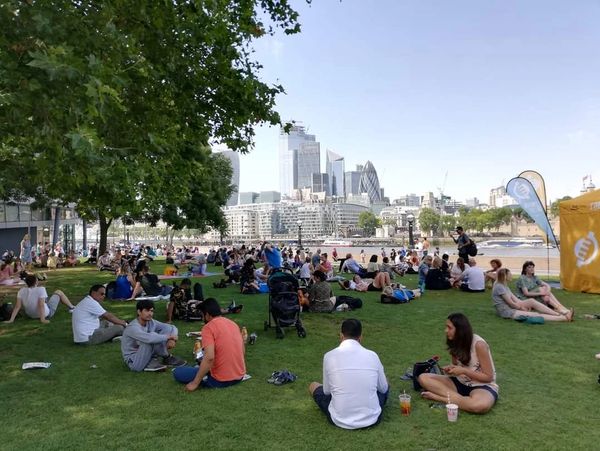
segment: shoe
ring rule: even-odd
[[[74,306],[73,308],[68,308],[68,312],[72,314],[74,310]]]
[[[232,309],[230,306],[229,311],[229,313],[231,313],[235,314],[240,313],[243,309],[243,304],[241,304],[236,306],[235,305]]]
[[[121,342],[122,340],[122,336],[117,336],[113,338],[112,338],[111,342]]]
[[[595,358],[599,360],[600,360],[600,353],[599,353],[595,355]]]
[[[164,365],[166,365],[172,367],[179,367],[185,365],[187,362],[184,360],[173,355],[169,355],[168,357],[164,357],[163,360]]]
[[[157,358],[152,358],[148,364],[144,369],[145,372],[157,372],[166,370],[167,366],[165,365],[160,363]]]

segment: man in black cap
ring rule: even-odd
[[[457,245],[458,251],[458,255],[463,258],[465,262],[468,262],[469,256],[467,251],[471,240],[460,225],[455,229],[459,236],[456,238],[452,237],[454,241]]]

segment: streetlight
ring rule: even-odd
[[[411,250],[414,246],[413,227],[415,216],[412,214],[408,214],[407,217],[408,226],[409,240],[409,247]]]
[[[297,221],[298,231],[298,248],[301,249],[302,249],[302,221],[300,220]]]

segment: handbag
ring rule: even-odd
[[[416,362],[413,367],[413,388],[417,391],[422,391],[422,386],[418,383],[418,378],[422,373],[442,374],[442,371],[438,363],[439,359],[438,355],[433,357],[425,361],[420,362]]]

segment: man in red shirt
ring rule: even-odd
[[[238,383],[243,380],[246,371],[244,357],[244,343],[239,328],[236,323],[222,316],[221,308],[215,298],[208,298],[200,306],[204,316],[205,325],[202,330],[202,340],[204,356],[199,367],[181,367],[173,369],[173,377],[179,382],[186,383],[186,390],[191,392],[201,386],[209,388],[224,388]]]

